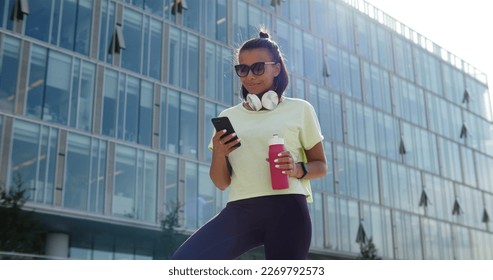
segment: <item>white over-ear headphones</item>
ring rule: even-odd
[[[277,93],[274,91],[270,90],[266,92],[265,92],[262,97],[262,101],[256,94],[248,94],[246,100],[249,105],[253,110],[258,111],[262,109],[263,108],[270,110],[272,110],[276,108],[279,102],[279,98]]]

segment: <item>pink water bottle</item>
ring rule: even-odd
[[[285,189],[289,188],[288,176],[287,174],[283,174],[281,169],[275,167],[276,164],[280,164],[273,161],[278,158],[278,154],[285,150],[284,145],[284,139],[280,137],[275,133],[269,141],[269,154],[270,172],[272,188],[275,189]]]

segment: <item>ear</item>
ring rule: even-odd
[[[281,70],[281,65],[282,64],[278,63],[272,66],[274,66],[274,77],[276,77],[280,74]]]

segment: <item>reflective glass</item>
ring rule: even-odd
[[[406,168],[405,166],[388,161],[382,159],[381,166],[381,180],[383,204],[390,207],[399,209],[418,214],[423,214],[423,208],[419,207],[420,198],[422,189],[421,175],[418,171]]]
[[[450,225],[446,223],[426,218],[423,218],[422,222],[423,224],[423,232],[424,254],[424,259],[441,260],[449,260],[453,259],[453,254],[452,239]]]
[[[199,41],[198,37],[190,34],[188,36],[187,45],[183,44],[182,47],[185,47],[187,51],[186,54],[182,52],[182,62],[186,67],[182,67],[182,80],[181,85],[185,88],[194,92],[198,92],[198,87],[199,79],[198,81],[199,71]]]
[[[47,49],[40,47],[34,44],[31,49],[31,55],[30,60],[28,90],[26,105],[26,114],[29,116],[33,116],[41,119],[43,110],[43,101],[45,89],[46,70],[47,68],[46,62],[47,60]]]
[[[142,41],[143,27],[142,25],[143,15],[131,9],[125,8],[124,11],[123,33],[124,35],[126,47],[122,54],[122,67],[138,73],[140,73],[142,68],[141,61],[142,63]]]
[[[84,130],[89,131],[92,127],[93,101],[94,100],[95,86],[96,66],[92,63],[83,61],[81,65],[80,73],[74,74],[73,88],[72,109],[71,115],[73,116],[71,120],[72,125],[75,120],[75,127]],[[74,68],[74,73],[78,70]]]
[[[453,204],[456,197],[454,193],[454,187],[451,181],[443,179],[439,177],[423,173],[423,179],[424,189],[429,199],[429,203],[427,207],[428,215],[431,217],[449,221],[451,222],[453,217],[452,215]]]
[[[418,216],[399,211],[395,211],[395,230],[396,254],[395,258],[406,260],[418,260],[423,258],[423,254],[421,244],[421,238],[420,221]]]
[[[364,63],[364,72],[365,88],[366,101],[373,106],[391,113],[391,102],[390,85],[389,74],[382,69],[372,64]]]
[[[363,204],[363,216],[362,216],[364,228],[369,239],[371,237],[374,244],[377,249],[377,256],[391,259],[394,258],[393,250],[392,233],[391,216],[389,210],[375,205],[369,205]]]
[[[312,225],[312,234],[311,247],[319,248],[323,249],[325,244],[324,231],[324,227],[325,221],[324,223],[323,199],[323,195],[317,192],[313,193],[313,194],[314,203],[310,204],[309,203],[309,207]]]
[[[42,119],[62,124],[67,124],[68,118],[68,113],[69,105],[71,76],[72,70],[72,61],[71,57],[51,50],[48,55],[48,62],[45,94],[43,102],[43,108]]]
[[[115,170],[114,187],[112,205],[112,214],[115,215],[122,216],[134,219],[137,219],[137,212],[136,189],[138,185],[137,178],[137,150],[132,148],[118,145],[115,152]]]
[[[197,199],[198,209],[198,214],[197,218],[198,222],[198,226],[202,226],[208,221],[216,214],[215,207],[215,195],[216,189],[210,178],[209,173],[209,165],[199,165],[198,176],[198,195]]]
[[[116,71],[105,69],[104,80],[103,102],[102,123],[102,134],[109,136],[116,137],[116,128],[117,106],[118,82],[118,74]]]
[[[104,198],[106,155],[106,143],[99,140],[71,133],[69,133],[67,140],[66,165],[65,167],[64,198],[63,203],[64,207],[71,208],[84,211],[102,213],[103,209]]]
[[[104,61],[110,63],[112,58],[112,56],[109,51],[112,38],[114,33],[115,23],[115,7],[116,3],[112,1],[108,0],[101,0],[101,7],[100,24],[101,24],[99,36],[99,60]]]
[[[205,71],[205,92],[206,96],[212,99],[228,104],[232,104],[233,96],[232,82],[233,76],[232,72],[233,72],[231,65],[233,60],[231,49],[223,47],[219,45],[206,41],[205,58],[205,63],[207,66],[207,71]]]
[[[93,0],[49,0],[45,1],[29,1],[29,16],[25,17],[26,22],[25,33],[28,36],[71,50],[87,55],[89,52],[93,5]]]
[[[72,50],[75,44],[74,38],[75,31],[74,26],[76,26],[77,14],[77,0],[64,0],[63,3],[62,9],[60,12],[61,21],[60,19],[60,41],[59,45],[64,48]],[[86,21],[90,21],[91,17],[87,18],[86,17]]]
[[[144,58],[149,61],[149,76],[159,80],[161,80],[161,72],[162,50],[162,25],[161,21],[158,21],[154,19],[151,19],[150,24],[150,31],[149,56]],[[145,71],[144,74],[148,74]]]
[[[161,98],[161,148],[169,152],[174,153],[178,153],[179,149],[180,125],[179,121],[180,117],[180,95],[178,92],[171,90],[166,90],[162,87]]]
[[[130,76],[127,77],[126,91],[125,98],[123,102],[125,103],[124,108],[124,117],[125,121],[124,132],[124,140],[131,142],[137,142],[138,133],[139,107],[140,83],[138,79]],[[119,114],[119,118],[121,117]]]
[[[420,85],[431,91],[436,94],[443,95],[442,81],[441,64],[438,59],[431,54],[427,51],[419,48],[414,48],[415,50],[414,54],[416,69],[415,68],[416,76],[416,82]]]
[[[177,205],[178,201],[178,159],[170,157],[166,157],[165,170],[166,170],[165,177],[165,188],[164,193],[165,209],[168,211],[172,209],[173,207]]]
[[[484,207],[483,202],[483,193],[475,188],[471,188],[461,184],[457,184],[456,193],[456,198],[460,206],[463,211],[462,215],[455,216],[455,221],[460,223],[460,224],[480,229],[484,229],[485,225],[482,220]]]
[[[10,172],[10,182],[14,183],[16,180],[21,179],[23,183],[23,187],[28,190],[27,194],[29,200],[41,203],[49,204],[53,203],[55,176],[56,153],[58,138],[58,130],[52,128],[44,127],[24,121],[16,120],[14,122],[12,145]]]
[[[52,10],[53,4],[53,0],[47,0],[45,1],[29,1],[29,8],[30,14],[26,18],[25,34],[28,36],[47,42],[49,42],[50,34],[50,28],[53,24],[54,17],[51,17]]]
[[[2,36],[2,45],[0,45],[0,111],[12,113],[14,110],[15,98],[17,89],[19,64],[20,58],[20,40],[9,36]]]
[[[180,110],[180,120],[179,125],[180,135],[179,133],[180,141],[180,154],[190,157],[196,158],[198,153],[197,154],[198,142],[198,103],[197,98],[184,94],[181,95]]]
[[[305,73],[304,77],[316,82],[321,83],[323,82],[323,59],[319,58],[323,57],[322,50],[322,41],[317,38],[306,32],[303,35],[303,45],[304,53],[303,51],[304,73]]]
[[[400,76],[405,78],[410,81],[414,81],[413,58],[412,53],[412,49],[411,43],[404,40],[397,36],[393,36],[394,51],[395,59],[395,70]]]
[[[185,200],[184,204],[185,226],[188,229],[196,229],[198,226],[198,221],[197,217],[198,211],[198,168],[196,163],[186,162],[185,165]]]
[[[73,50],[82,54],[88,55],[89,53],[91,35],[93,7],[93,0],[78,0],[77,20],[77,24],[75,30],[75,44]]]
[[[65,169],[64,198],[63,203],[64,207],[77,209],[78,210],[87,211],[88,207],[89,195],[90,171],[90,139],[91,138],[70,133],[67,139],[66,166]]]
[[[13,28],[14,21],[12,19],[11,14],[14,8],[14,7],[16,0],[5,0],[7,1],[2,1],[2,3],[0,3],[0,26],[9,30],[12,30]]]
[[[153,122],[152,114],[153,100],[153,87],[151,83],[146,81],[141,81],[139,109],[139,114],[138,118],[139,122],[138,129],[138,143],[149,146],[151,145],[152,132]]]
[[[181,32],[176,28],[171,27],[169,33],[169,48],[168,57],[169,61],[168,66],[168,82],[174,85],[179,85],[180,69],[180,50],[181,46],[180,42]]]
[[[157,187],[157,182],[158,172],[157,168],[158,164],[157,159],[157,154],[145,151],[139,151],[140,155],[140,159],[138,173],[138,177],[139,175],[137,186],[139,186],[137,196],[138,200],[138,219],[153,223],[156,223]]]

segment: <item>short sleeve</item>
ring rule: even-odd
[[[309,150],[314,147],[317,143],[321,142],[324,138],[322,134],[319,122],[314,109],[310,103],[306,102],[306,105],[304,109],[304,113],[302,126],[301,133],[301,141],[302,145],[305,150]]]

